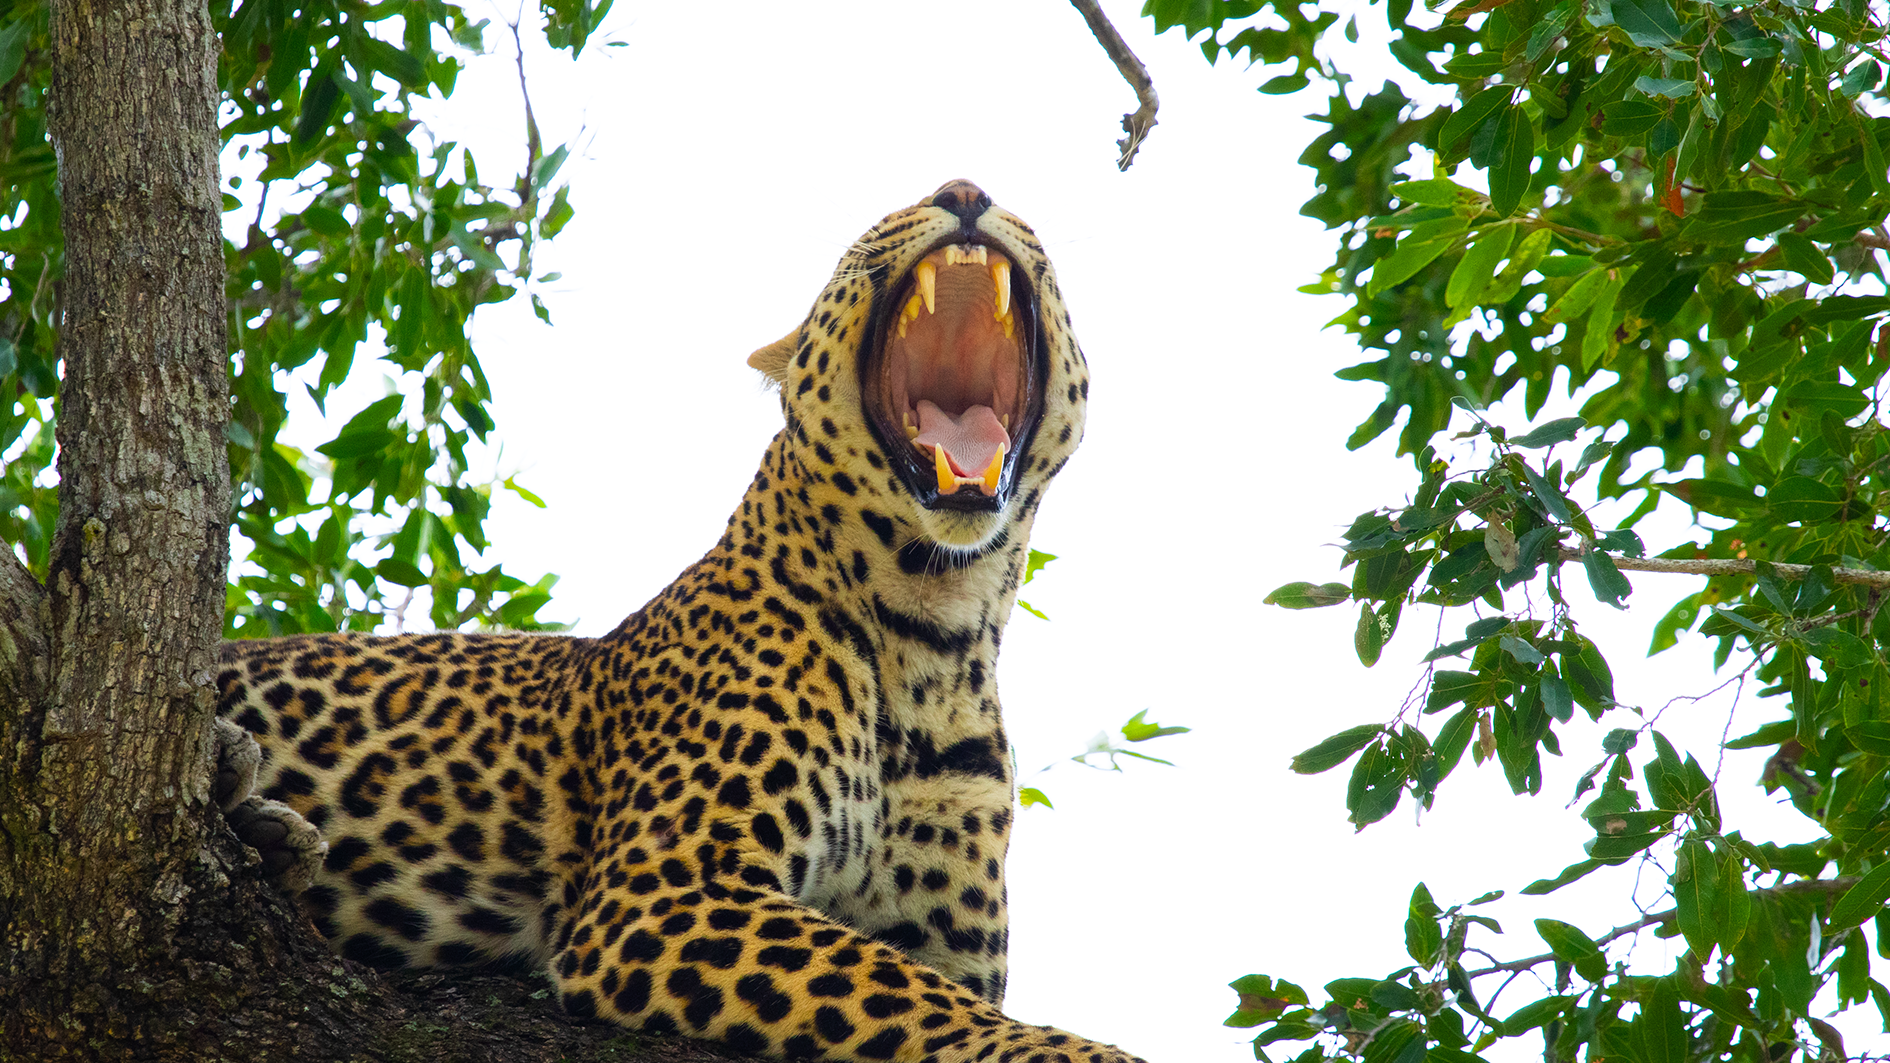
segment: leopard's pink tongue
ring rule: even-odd
[[[1001,469],[1000,452],[1009,450],[1010,438],[992,408],[985,405],[974,405],[955,417],[928,400],[921,399],[916,408],[919,420],[918,433],[911,441],[929,452],[943,451],[952,476],[968,481],[988,482],[987,495],[995,490],[994,462]]]

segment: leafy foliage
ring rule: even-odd
[[[485,25],[441,0],[403,0],[371,6],[332,1],[222,0],[210,6],[221,41],[222,129],[230,188],[251,195],[255,211],[242,243],[226,242],[233,405],[229,430],[234,528],[252,548],[229,592],[226,630],[235,638],[375,627],[424,588],[436,627],[476,623],[537,630],[554,576],[530,583],[470,558],[487,547],[483,526],[496,488],[542,503],[510,481],[471,480],[467,447],[492,432],[489,385],[465,333],[477,307],[509,298],[530,284],[533,242],[554,236],[572,217],[567,188],[555,180],[567,150],[543,151],[527,111],[528,167],[505,188],[482,183],[472,154],[452,143],[428,145],[411,107],[416,96],[451,96],[464,54],[480,50]],[[0,8],[0,389],[12,397],[0,411],[0,540],[18,545],[35,574],[44,575],[56,502],[51,473],[59,375],[57,351],[62,263],[54,163],[44,124],[51,49],[45,0],[17,0]],[[363,345],[384,349],[375,365],[404,386],[351,415],[334,438],[306,452],[281,439],[292,389],[302,389],[321,408],[346,380],[372,370],[355,360]],[[552,44],[579,52],[612,0],[551,0],[541,9]],[[226,210],[248,208],[226,191]]]
[[[1366,92],[1337,66],[1339,8],[1310,1],[1150,0],[1144,14],[1201,39],[1203,54],[1292,66],[1261,89],[1288,93],[1317,81],[1330,91],[1323,131],[1301,157],[1319,187],[1302,211],[1337,232],[1337,259],[1307,291],[1345,301],[1336,319],[1371,356],[1336,375],[1381,386],[1383,399],[1347,441],[1354,449],[1395,428],[1418,476],[1409,504],[1359,515],[1344,537],[1351,584],[1288,583],[1268,599],[1291,609],[1357,603],[1357,656],[1372,666],[1412,605],[1472,611],[1459,637],[1432,650],[1423,692],[1385,722],[1355,726],[1298,755],[1293,769],[1310,774],[1352,764],[1346,807],[1360,830],[1409,798],[1426,807],[1464,757],[1498,766],[1515,794],[1534,794],[1576,711],[1613,725],[1576,793],[1593,834],[1579,860],[1523,890],[1545,895],[1601,867],[1639,861],[1667,882],[1672,906],[1593,936],[1570,921],[1537,921],[1547,952],[1510,961],[1489,959],[1500,924],[1472,903],[1441,907],[1421,884],[1411,893],[1405,945],[1412,964],[1384,977],[1334,980],[1320,1007],[1299,987],[1258,975],[1240,979],[1233,1025],[1258,1028],[1257,1057],[1279,1042],[1308,1041],[1303,1063],[1347,1051],[1373,1063],[1469,1061],[1504,1039],[1540,1036],[1544,1058],[1785,1060],[1797,1044],[1826,1059],[1845,1055],[1841,1036],[1815,1012],[1873,1002],[1890,1030],[1890,995],[1875,959],[1890,955],[1890,724],[1882,599],[1890,583],[1890,433],[1877,416],[1890,345],[1882,258],[1890,199],[1880,11],[1858,0],[1740,4],[1685,0],[1482,0],[1433,11],[1405,0],[1381,4],[1403,81]],[[1604,650],[1581,632],[1562,591],[1574,570],[1602,603],[1621,605],[1634,590],[1623,568],[1702,572],[1709,578],[1657,624],[1652,653],[1696,630],[1780,703],[1779,720],[1727,745],[1774,750],[1763,784],[1806,816],[1818,840],[1791,845],[1749,840],[1726,821],[1702,764],[1619,699]],[[1648,553],[1633,527],[1667,495],[1693,508],[1693,536]],[[1488,407],[1507,398],[1535,421],[1560,381],[1581,411],[1512,435]],[[1629,968],[1627,950],[1646,932],[1682,938],[1687,950],[1670,973]],[[1490,986],[1528,970],[1554,990],[1499,1016]]]

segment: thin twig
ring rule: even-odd
[[[1632,558],[1609,555],[1617,568],[1625,570],[1712,576],[1723,575],[1751,575],[1756,573],[1758,561],[1746,559],[1694,559]],[[1844,568],[1831,568],[1835,582],[1890,589],[1890,572]],[[1801,580],[1809,576],[1813,566],[1800,564],[1774,563],[1772,567],[1780,577],[1790,580]],[[1559,555],[1563,561],[1580,561],[1585,551],[1563,546]]]
[[[516,193],[521,202],[521,210],[529,215],[536,192],[533,172],[541,157],[542,143],[529,94],[525,68],[520,24],[522,20],[522,5],[520,11],[509,23],[515,44],[515,59],[526,124],[528,156],[526,165],[522,172]]]
[[[1089,27],[1122,76],[1136,91],[1140,104],[1137,111],[1123,115],[1122,124],[1127,136],[1117,142],[1120,152],[1118,170],[1127,171],[1143,141],[1157,122],[1158,98],[1148,72],[1101,10],[1097,0],[1071,0],[1072,5],[1081,13]]]
[[[1767,889],[1750,891],[1755,895],[1786,895],[1810,893],[1830,894],[1846,891],[1860,880],[1861,876],[1843,876],[1827,880],[1808,880],[1791,883]],[[1668,909],[1615,928],[1594,942],[1603,947],[1618,939],[1635,934],[1644,929],[1673,920],[1678,909]],[[1519,973],[1544,963],[1553,961],[1558,958],[1552,952],[1497,964],[1465,973],[1472,979],[1502,972]]]

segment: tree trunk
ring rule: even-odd
[[[143,970],[177,933],[187,895],[202,887],[208,829],[211,679],[222,608],[230,492],[223,429],[228,407],[217,173],[215,38],[203,0],[60,1],[53,7],[53,137],[59,156],[66,257],[60,351],[65,373],[58,429],[61,509],[45,588],[36,587],[7,550],[0,620],[0,762],[11,781],[0,802],[0,931],[6,988],[64,986],[73,991],[63,1011],[6,1017],[9,1038],[97,1038],[91,1016],[114,1010],[99,975]]]
[[[223,429],[228,410],[216,116],[216,42],[203,0],[60,0],[53,9],[53,134],[59,157],[66,253],[59,464],[61,508],[45,587],[36,584],[8,549],[0,561],[0,831],[0,1059],[218,1058],[226,1038],[197,1012],[240,1004],[277,969],[335,966],[245,866],[254,863],[213,814],[209,798],[213,664],[223,608],[230,494]],[[294,1039],[292,1020],[243,1046],[255,1059]]]

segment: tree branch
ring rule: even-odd
[[[4,559],[0,559],[0,689],[12,688],[17,693],[27,694],[43,688],[48,650],[40,608],[45,596],[44,589],[20,561],[9,544],[0,543],[0,553],[4,553]]]
[[[1710,576],[1740,574],[1755,575],[1757,562],[1745,559],[1697,559],[1629,558],[1610,554],[1610,559],[1622,570],[1686,574]],[[1855,584],[1890,589],[1890,572],[1842,568],[1832,568],[1833,577],[1839,584]],[[1813,566],[1775,562],[1772,566],[1781,577],[1792,580],[1802,580],[1808,576]],[[1563,561],[1580,561],[1586,551],[1564,546],[1559,553]]]
[[[1125,171],[1129,168],[1143,141],[1157,122],[1158,98],[1148,72],[1101,10],[1097,0],[1071,0],[1072,5],[1081,13],[1092,32],[1122,76],[1136,91],[1140,104],[1138,110],[1123,116],[1122,125],[1128,136],[1116,142],[1121,151],[1118,163],[1119,170]]]
[[[1861,876],[1841,876],[1830,880],[1804,880],[1767,889],[1751,891],[1753,895],[1779,896],[1811,893],[1828,894],[1844,892],[1861,880]],[[1594,942],[1599,946],[1604,947],[1615,940],[1672,920],[1676,915],[1676,909],[1668,909],[1615,928]],[[1520,973],[1543,963],[1554,961],[1557,957],[1552,952],[1494,964],[1489,967],[1467,972],[1467,976],[1472,979],[1498,973]]]

